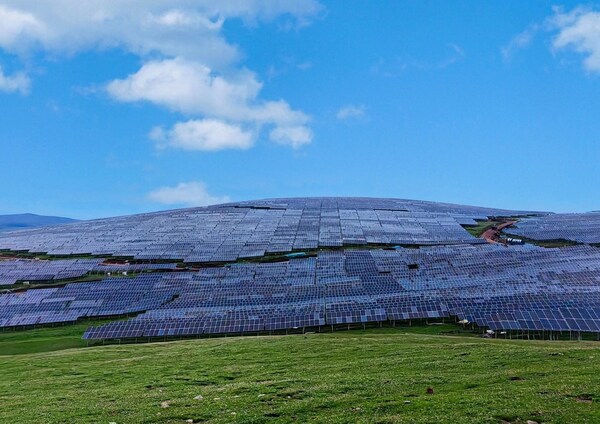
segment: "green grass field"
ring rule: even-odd
[[[497,221],[478,221],[477,225],[473,226],[464,226],[465,230],[475,237],[481,237],[481,236],[485,231],[494,226],[499,224],[501,222]]]
[[[95,320],[83,321],[73,325],[69,325],[36,329],[21,331],[0,331],[0,357],[7,355],[16,355],[30,353],[36,353],[53,351],[74,348],[81,348],[87,346],[87,342],[81,338],[83,334],[88,327],[101,325],[114,320]]]
[[[524,423],[528,420],[547,423],[600,423],[600,345],[596,342],[561,342],[486,340],[473,336],[439,335],[456,329],[451,325],[267,337],[232,337],[150,344],[101,346],[85,348],[78,338],[85,325],[0,334],[0,423],[143,423],[230,422],[253,423],[282,422],[363,423]]]

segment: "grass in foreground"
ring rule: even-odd
[[[542,342],[485,340],[473,337],[435,335],[453,329],[449,325],[288,336],[224,338],[138,345],[119,345],[0,356],[0,422],[73,423],[165,423],[206,422],[226,423],[305,422],[342,423],[362,422],[451,423],[524,423],[528,420],[547,423],[600,423],[600,387],[597,376],[600,371],[600,344],[591,342]],[[2,339],[0,345],[1,352],[8,340]]]
[[[47,352],[75,348],[82,348],[87,346],[87,342],[81,338],[86,329],[91,326],[96,326],[115,321],[113,318],[108,320],[89,320],[81,321],[76,324],[27,330],[10,330],[0,331],[0,357],[8,355],[19,355],[23,354]]]

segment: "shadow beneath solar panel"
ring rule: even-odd
[[[141,274],[158,273],[162,273],[169,272],[166,270],[144,270],[146,271],[134,272],[128,272],[123,274],[115,273],[94,273],[90,272],[80,277],[61,279],[37,280],[20,280],[11,285],[0,285],[0,294],[19,293],[31,290],[40,289],[57,288],[64,287],[69,284],[84,283],[92,283],[97,282],[99,283],[108,278],[115,279],[133,279]]]
[[[480,338],[501,341],[505,340],[530,342],[535,341],[599,341],[599,333],[563,331],[541,331],[527,330],[491,331],[486,327],[480,327],[473,323],[459,324],[457,317],[448,317],[435,319],[417,319],[397,321],[387,321],[325,325],[300,328],[293,328],[274,330],[241,331],[222,333],[192,333],[186,332],[185,328],[169,330],[169,324],[160,325],[163,329],[161,335],[139,335],[127,337],[123,331],[118,329],[105,329],[98,327],[102,337],[95,338],[98,334],[92,334],[89,328],[84,335],[88,347],[103,345],[151,343],[169,342],[200,339],[262,337],[303,335],[305,337],[312,334],[330,334],[342,332],[348,332],[353,333],[357,336],[367,336],[371,334],[379,334],[387,332],[436,336]],[[116,326],[127,326],[131,321],[115,322]],[[110,331],[114,331],[118,336],[110,337]]]
[[[526,331],[501,332],[490,336],[485,329],[472,324],[466,325],[457,324],[454,319],[418,319],[407,321],[395,321],[326,325],[317,327],[295,328],[284,330],[230,333],[175,335],[88,340],[81,337],[92,328],[99,328],[107,324],[125,324],[142,312],[120,316],[95,318],[83,318],[73,322],[57,324],[42,324],[25,327],[4,329],[0,331],[0,355],[15,355],[46,352],[77,348],[90,348],[105,345],[141,344],[224,338],[242,339],[252,337],[265,337],[296,336],[307,337],[317,334],[351,333],[359,337],[384,334],[397,334],[454,337],[482,338],[495,340],[526,341],[530,343],[536,340],[540,341],[549,340],[542,332]],[[573,341],[573,334],[565,331],[553,335],[553,341]],[[580,333],[576,336],[579,341],[597,341],[597,334]]]
[[[308,329],[295,329],[267,332],[262,332],[243,334],[219,334],[187,336],[169,336],[145,338],[146,337],[91,341],[82,340],[83,333],[91,327],[98,327],[108,323],[117,322],[124,322],[136,314],[126,316],[92,319],[86,318],[70,323],[31,326],[27,328],[21,328],[5,329],[0,332],[0,357],[4,355],[16,355],[47,352],[67,349],[92,347],[104,345],[153,343],[215,338],[232,338],[282,336],[301,336],[305,337],[319,333],[318,328]],[[380,326],[374,323],[365,326],[359,325],[343,325],[335,326],[333,332],[353,332],[357,337],[373,334],[399,333],[439,336],[477,337],[481,335],[477,332],[454,324],[444,323],[439,325],[416,321],[410,325],[406,323],[393,325],[389,323]],[[324,335],[332,333],[331,327],[322,328],[320,333]]]
[[[502,234],[506,239],[510,238],[520,240],[526,244],[531,244],[539,247],[550,248],[556,248],[583,245],[584,243],[574,241],[565,239],[536,240],[519,235],[515,235],[508,232],[502,232]]]
[[[89,253],[81,254],[49,254],[46,252],[20,251],[4,249],[0,249],[0,260],[8,260],[13,259],[17,260],[22,259],[40,260],[55,261],[69,259],[104,259],[111,262],[123,263],[158,264],[183,263],[183,260],[179,258],[159,259],[146,260],[142,259],[137,259],[133,256],[118,256],[106,254],[93,254]]]
[[[69,259],[103,259],[109,263],[132,264],[137,265],[176,264],[178,268],[185,269],[200,267],[216,267],[239,263],[260,263],[286,261],[292,258],[317,256],[320,252],[355,250],[376,250],[380,249],[389,250],[393,250],[399,248],[408,248],[417,249],[422,246],[431,246],[431,244],[366,243],[364,244],[345,244],[341,246],[322,246],[312,249],[293,249],[289,251],[278,253],[266,253],[260,256],[256,256],[240,257],[236,260],[224,261],[209,261],[195,262],[185,261],[180,258],[158,259],[138,259],[132,256],[95,255],[91,254],[58,255],[36,252],[20,251],[0,250],[0,260],[17,260],[21,259],[55,261]],[[436,243],[435,246],[454,245],[458,243],[449,242],[445,244]]]
[[[160,336],[148,336],[95,339],[88,339],[88,347],[103,345],[153,343],[218,338],[275,337],[280,336],[307,336],[317,334],[325,335],[342,332],[349,332],[354,334],[358,337],[373,334],[398,333],[437,336],[483,337],[485,331],[474,327],[459,325],[446,319],[433,320],[429,319],[417,319],[404,321],[391,321],[326,325],[311,327],[274,330],[264,330],[251,332],[196,334],[185,335],[181,334],[167,334]],[[127,323],[122,321],[123,325]]]

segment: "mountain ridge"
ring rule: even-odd
[[[39,215],[31,213],[25,213],[21,214],[10,214],[0,215],[0,232],[5,232],[49,226],[54,225],[58,225],[77,222],[77,220],[65,217],[49,216]]]

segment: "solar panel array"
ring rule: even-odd
[[[322,252],[315,258],[292,259],[286,262],[257,264],[247,263],[188,272],[143,274],[132,278],[108,279],[93,283],[73,283],[61,288],[41,289],[0,296],[0,328],[50,323],[71,322],[84,317],[113,316],[144,312],[133,320],[113,323],[90,329],[85,338],[157,337],[162,336],[256,332],[330,325],[457,316],[487,327],[507,329],[598,331],[600,307],[600,249],[588,246],[548,249],[527,246],[509,247],[485,245],[471,246],[424,247],[419,249],[378,250],[355,250]]]
[[[317,258],[297,259],[275,264],[242,264],[221,268],[205,269],[197,273],[176,274],[181,288],[177,298],[126,322],[113,323],[89,329],[85,337],[91,339],[195,335],[203,334],[256,332],[290,328],[455,316],[493,329],[600,331],[600,250],[588,246],[557,249],[546,249],[529,246],[505,247],[487,245],[483,246],[457,246],[414,249],[322,252]]]
[[[83,276],[98,266],[102,260],[98,259],[78,259],[50,261],[44,260],[22,260],[0,260],[0,286],[7,285],[11,285],[19,281],[40,281],[59,280],[77,278]]]
[[[81,318],[92,317],[120,316],[156,308],[172,299],[177,290],[174,284],[165,284],[161,276],[149,274],[130,279],[107,279],[99,283],[74,283],[58,288],[34,289],[23,292],[0,295],[0,327],[11,327],[28,326],[42,324],[73,322]]]
[[[90,272],[111,273],[120,273],[155,271],[175,270],[179,267],[177,263],[136,263],[127,262],[127,263],[102,262],[97,264],[89,270]]]
[[[600,242],[600,213],[582,213],[578,214],[556,214],[531,218],[521,221],[515,226],[509,229],[510,233],[536,240],[558,240],[563,239],[583,243],[595,244]]]
[[[85,222],[65,226],[11,233],[0,237],[0,248],[59,254],[84,254],[132,256],[143,262],[121,264],[79,259],[48,261],[16,260],[0,261],[0,281],[59,279],[88,272],[155,271],[130,278],[109,278],[98,282],[74,283],[52,289],[31,289],[25,292],[0,294],[0,328],[72,322],[82,318],[137,315],[132,319],[89,328],[84,337],[88,339],[142,338],[267,332],[293,329],[446,317],[458,317],[495,330],[571,331],[600,333],[600,249],[587,245],[548,249],[528,245],[508,247],[483,243],[469,235],[459,224],[471,224],[488,216],[525,214],[520,212],[391,199],[333,198],[305,198],[249,202]],[[275,263],[235,262],[239,259],[320,248],[314,257],[295,258]],[[176,260],[205,264],[197,270],[176,269]],[[516,230],[526,228],[532,222],[552,222],[553,216],[522,221]],[[401,247],[381,249],[378,245],[420,245],[418,249]]]
[[[0,235],[0,249],[20,250],[58,255],[88,254],[121,256],[147,260],[162,260],[181,259],[187,262],[197,263],[234,261],[240,258],[259,257],[271,253],[286,253],[291,251],[352,245],[379,244],[406,244],[421,245],[481,243],[461,227],[461,223],[473,223],[475,219],[484,219],[489,215],[512,215],[520,212],[427,202],[391,199],[341,198],[304,198],[299,199],[281,199],[247,202],[83,222],[55,227],[22,231]]]
[[[101,259],[90,258],[84,259],[38,260],[34,259],[8,259],[0,260],[0,287],[5,286],[9,287],[19,282],[43,282],[54,283],[79,278],[85,276],[89,273],[100,274],[123,274],[153,271],[172,271],[177,269],[178,263],[117,263],[105,262]]]

